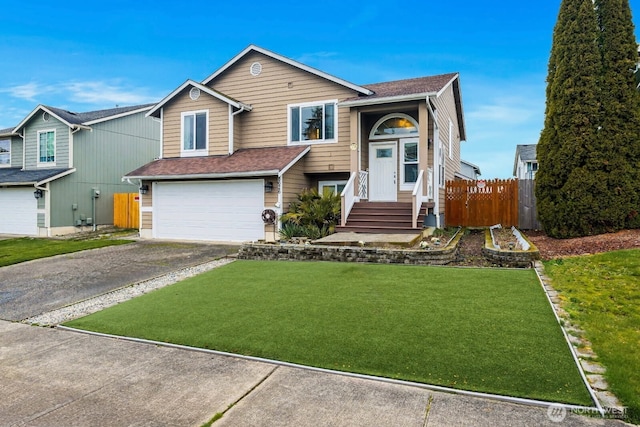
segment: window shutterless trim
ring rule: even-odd
[[[52,166],[56,166],[57,148],[57,136],[56,129],[45,129],[37,131],[37,153],[36,166],[41,167],[45,166],[47,167]],[[41,161],[41,155],[40,136],[43,134],[47,134],[49,133],[53,133],[53,161]]]
[[[180,149],[181,157],[202,156],[207,156],[209,149],[209,109],[204,109],[202,110],[197,110],[181,112],[180,133]],[[205,113],[205,148],[197,149],[197,128],[196,115]],[[184,137],[185,135],[185,118],[188,116],[193,116],[193,130],[194,134],[193,149],[186,149]]]
[[[332,100],[323,100],[303,103],[289,104],[287,106],[287,141],[288,145],[304,145],[317,144],[338,143],[338,112],[337,99]],[[313,107],[315,106],[322,106],[323,110],[322,126],[323,138],[321,139],[311,139],[303,140],[302,137],[301,109],[307,107]],[[325,138],[326,128],[326,114],[325,109],[327,104],[333,105],[333,138]],[[299,120],[298,129],[298,135],[299,141],[292,141],[292,124],[293,116],[292,111],[297,108],[300,113],[298,116]]]

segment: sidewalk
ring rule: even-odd
[[[286,367],[199,352],[138,343],[53,329],[0,321],[0,376],[2,383],[0,406],[0,426],[78,426],[99,425],[120,426],[139,425],[200,426],[219,413],[224,413],[214,426],[520,426],[623,426],[622,422],[567,414],[561,423],[554,423],[547,414],[547,409],[430,391],[421,388]]]

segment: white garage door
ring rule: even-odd
[[[32,187],[26,188],[13,188],[9,187],[0,189],[0,234],[37,235],[37,201],[34,197],[34,190]]]
[[[155,238],[174,239],[224,241],[246,241],[264,239],[264,226],[261,216],[264,206],[264,180],[240,180],[242,181],[170,182],[157,183],[153,192],[153,202],[154,234]]]

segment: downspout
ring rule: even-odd
[[[439,179],[440,175],[439,160],[439,149],[440,145],[439,134],[439,127],[437,121],[437,113],[432,109],[429,95],[426,99],[427,107],[433,118],[434,124],[433,158],[434,180],[434,213],[436,220],[436,228],[441,228],[440,219],[440,184]]]
[[[19,135],[22,139],[23,143],[23,147],[22,164],[22,169],[20,170],[24,171],[26,167],[26,137],[25,128],[23,128],[22,131],[22,135],[19,134]]]
[[[74,127],[70,127],[69,140],[69,168],[73,168],[74,158],[74,137],[73,139],[74,134],[81,130],[83,128],[79,126],[75,126],[75,130]]]
[[[233,112],[233,107],[230,103],[228,107],[229,109],[229,144],[228,151],[230,155],[234,153],[234,116],[239,114],[246,110],[245,104],[240,104],[240,109],[234,112]]]

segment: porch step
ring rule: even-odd
[[[421,212],[417,219],[417,228],[412,228],[412,204],[403,202],[358,202],[354,206],[347,220],[346,226],[337,226],[335,231],[340,232],[373,233],[376,234],[394,234],[415,233],[420,231],[424,220],[425,204],[421,207]]]

